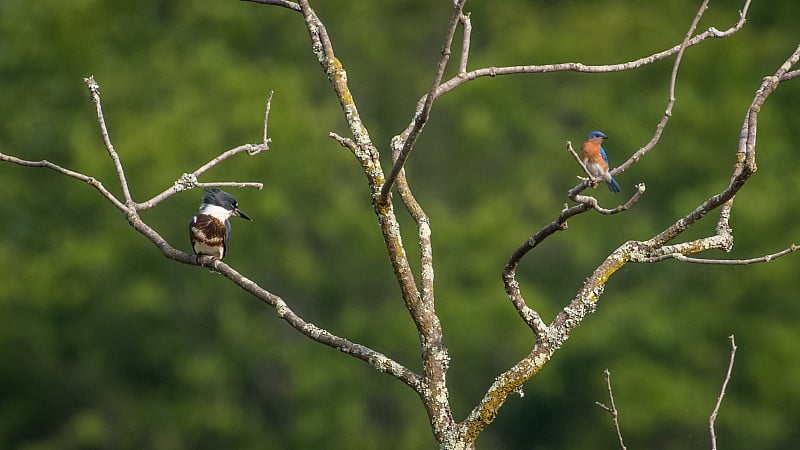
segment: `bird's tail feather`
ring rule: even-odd
[[[621,191],[621,187],[620,186],[614,178],[612,177],[610,181],[606,183],[609,189],[612,193],[617,193]]]

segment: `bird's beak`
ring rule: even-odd
[[[608,136],[604,136],[600,139],[604,140],[608,139]]]
[[[247,214],[237,208],[235,210],[234,208],[233,214],[247,220],[252,220]]]

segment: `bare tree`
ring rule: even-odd
[[[262,143],[242,145],[226,151],[193,172],[184,174],[163,192],[141,203],[132,198],[122,163],[105,126],[98,83],[91,77],[85,79],[97,116],[106,149],[117,171],[123,197],[118,199],[95,178],[46,161],[30,161],[0,153],[0,160],[24,166],[47,168],[90,184],[125,216],[131,226],[158,247],[167,258],[185,264],[203,266],[222,275],[274,309],[278,316],[306,337],[361,360],[377,370],[397,378],[416,392],[427,412],[434,437],[442,449],[474,449],[477,436],[492,422],[510,394],[516,392],[552,358],[571,334],[595,308],[609,278],[628,263],[653,263],[669,259],[701,264],[746,264],[765,262],[797,250],[795,244],[775,254],[744,260],[705,259],[692,256],[710,249],[732,250],[733,238],[729,220],[735,197],[756,169],[756,141],[757,121],[760,109],[781,83],[800,76],[800,70],[791,70],[800,61],[800,45],[773,74],[766,76],[756,90],[741,126],[738,148],[731,152],[732,173],[729,184],[647,241],[627,241],[608,255],[591,274],[573,297],[548,324],[525,300],[515,273],[523,258],[547,238],[566,228],[569,218],[592,211],[604,215],[626,212],[646,193],[643,182],[622,205],[606,208],[585,191],[597,183],[579,161],[569,141],[565,144],[587,176],[568,192],[564,208],[554,213],[554,219],[522,240],[521,245],[513,251],[501,273],[506,293],[517,313],[536,339],[528,354],[494,379],[479,402],[463,420],[456,420],[451,410],[447,380],[450,358],[443,342],[443,329],[435,309],[434,268],[430,219],[414,197],[403,168],[428,120],[435,101],[442,95],[477,78],[570,71],[598,74],[634,70],[670,58],[674,59],[664,113],[656,125],[651,139],[611,173],[616,176],[656,149],[662,133],[669,123],[676,98],[675,86],[682,58],[686,50],[711,38],[727,38],[744,27],[750,0],[745,1],[737,22],[724,31],[712,27],[697,33],[697,26],[707,7],[707,0],[700,7],[682,40],[670,48],[624,64],[594,65],[575,63],[469,68],[471,25],[469,13],[464,11],[466,0],[454,0],[441,54],[429,89],[418,101],[408,126],[387,143],[394,163],[387,172],[382,168],[380,145],[375,144],[362,120],[349,86],[345,68],[336,57],[334,47],[323,22],[306,0],[247,0],[296,11],[307,27],[311,49],[332,86],[350,131],[350,137],[332,133],[328,136],[352,152],[366,177],[380,231],[406,307],[419,335],[423,371],[418,373],[383,353],[321,328],[296,314],[287,301],[247,278],[221,260],[207,256],[197,257],[175,248],[139,216],[141,211],[158,206],[165,199],[187,189],[212,185],[262,188],[259,182],[200,183],[198,179],[209,169],[241,152],[253,156],[269,149],[268,124],[271,94],[267,102]],[[401,205],[416,223],[421,269],[418,274],[412,268],[402,239],[392,189],[400,196]],[[716,232],[705,238],[676,242],[682,234],[711,212],[718,212]],[[456,76],[446,80],[443,76],[452,56],[456,56],[458,68]],[[461,54],[452,55],[451,48],[460,30]],[[710,421],[711,435],[719,403]],[[613,414],[616,422],[616,408],[612,399]]]

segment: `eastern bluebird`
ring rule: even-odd
[[[612,193],[616,193],[622,191],[616,180],[610,175],[609,170],[608,158],[601,144],[607,137],[603,132],[597,131],[593,131],[588,135],[581,148],[580,158],[592,176],[604,180]]]

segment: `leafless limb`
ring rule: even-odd
[[[138,211],[150,208],[155,206],[166,199],[179,192],[197,187],[201,187],[203,184],[198,182],[198,177],[220,163],[238,154],[245,153],[252,156],[257,154],[267,148],[262,144],[245,144],[226,151],[211,160],[190,174],[184,174],[170,187],[148,200],[140,203],[134,203],[134,207]],[[263,189],[263,184],[255,182],[237,182],[231,186],[244,187],[253,187],[259,189]],[[211,183],[210,185],[223,186],[218,183]]]
[[[735,341],[734,335],[730,335],[729,338],[731,345],[731,350],[728,368],[718,397],[714,408],[709,418],[709,429],[711,437],[712,446],[712,450],[717,450],[717,446],[715,428],[715,423],[721,404],[726,392],[727,386],[730,380],[736,352],[737,348]]]
[[[778,258],[794,252],[800,249],[797,245],[793,244],[781,251],[771,254],[759,257],[747,259],[710,259],[689,257],[679,253],[672,253],[659,256],[644,260],[641,262],[656,262],[668,259],[674,259],[679,261],[700,264],[733,265],[746,265],[758,263],[764,263],[772,261]]]
[[[459,62],[458,76],[466,73],[467,69],[471,39],[472,26],[470,17],[470,13],[463,13],[463,10],[459,19],[462,25],[462,41],[461,56]]]
[[[548,327],[536,311],[528,307],[521,293],[519,284],[516,279],[516,270],[523,257],[551,235],[559,231],[567,230],[567,219],[588,210],[592,207],[584,203],[570,207],[565,205],[558,218],[538,231],[513,252],[504,268],[502,276],[507,295],[522,319],[531,329],[537,338],[537,342],[544,339],[548,332]]]
[[[126,205],[130,205],[133,203],[122,164],[118,155],[110,139],[107,127],[105,121],[100,96],[100,86],[95,81],[93,76],[89,76],[88,78],[84,78],[84,82],[88,88],[90,93],[90,97],[95,106],[97,118],[101,131],[104,144],[117,172]]]
[[[194,186],[200,188],[223,187],[234,187],[241,188],[252,187],[260,190],[263,189],[263,183],[251,182],[207,182],[201,183],[199,182]]]
[[[672,115],[672,111],[676,100],[675,92],[678,72],[683,55],[691,43],[693,34],[698,26],[700,20],[708,7],[709,0],[704,0],[694,18],[678,49],[671,73],[670,78],[668,99],[664,114],[656,126],[655,132],[648,143],[637,151],[622,164],[611,171],[611,175],[613,176],[624,171],[636,162],[654,147],[660,139],[667,124]],[[749,8],[750,0],[747,0],[743,9],[740,13],[740,19],[736,26],[740,26],[744,24],[746,11]]]
[[[268,124],[272,98],[275,91],[270,90],[266,102],[262,144],[247,144],[236,147],[225,152],[214,158],[207,163],[191,173],[185,173],[169,188],[145,202],[139,203],[135,203],[135,209],[140,210],[151,208],[167,198],[181,191],[198,187],[202,188],[215,186],[224,187],[226,186],[243,188],[248,187],[253,187],[260,190],[264,187],[262,183],[252,182],[224,182],[204,183],[198,182],[198,177],[221,162],[240,153],[246,153],[250,156],[254,156],[263,151],[269,150],[269,145],[272,139],[268,137]]]
[[[466,0],[459,0],[454,3],[454,8],[446,35],[441,57],[437,66],[432,84],[426,96],[421,109],[414,115],[413,125],[403,140],[403,146],[398,155],[393,155],[394,164],[381,189],[381,198],[387,198],[395,181],[403,167],[430,115],[431,108],[436,97],[436,93],[441,83],[451,52],[451,48],[456,28],[461,20],[463,8]],[[462,52],[462,59],[465,57]]]
[[[784,75],[781,75],[780,81],[785,81],[790,80],[799,76],[800,76],[800,70],[795,70],[782,74]]]
[[[542,65],[530,65],[495,67],[487,67],[473,70],[444,82],[436,93],[437,97],[467,82],[483,77],[492,77],[504,75],[511,75],[535,73],[547,73],[569,71],[587,73],[605,73],[625,71],[649,65],[668,58],[676,54],[681,50],[682,44],[678,44],[670,48],[630,62],[604,65],[587,65],[580,63],[572,62]],[[743,9],[739,12],[740,18],[734,25],[724,31],[711,27],[704,32],[696,35],[687,42],[686,48],[694,46],[710,38],[725,38],[739,31],[744,25],[751,0],[746,0]]]
[[[635,186],[636,190],[629,200],[623,204],[611,209],[604,208],[600,206],[598,201],[595,197],[576,194],[573,195],[571,190],[569,197],[577,203],[586,204],[590,206],[599,213],[605,215],[611,215],[623,212],[629,209],[642,197],[645,192],[646,188],[644,183],[640,183]]]
[[[21,166],[46,168],[87,183],[96,189],[120,211],[126,211],[126,205],[118,200],[110,191],[108,191],[100,181],[92,177],[67,169],[46,160],[38,161],[32,161],[26,160],[10,155],[0,153],[0,161],[10,162]]]
[[[330,132],[328,136],[335,140],[339,143],[344,147],[350,149],[354,153],[358,152],[357,146],[353,140],[349,138],[343,137],[338,134],[334,132]]]
[[[566,148],[568,152],[572,155],[575,160],[583,170],[587,176],[586,178],[578,177],[580,179],[584,181],[588,181],[593,187],[603,180],[594,177],[590,172],[572,146],[572,142],[568,140],[566,143]]]
[[[227,159],[239,153],[255,154],[267,148],[265,144],[247,144],[230,150],[213,159],[191,174],[183,174],[174,186],[145,203],[136,203],[130,198],[123,204],[98,181],[92,177],[67,169],[47,161],[28,161],[10,155],[0,154],[0,160],[28,167],[43,167],[90,184],[123,213],[132,227],[152,242],[169,259],[186,264],[203,266],[221,274],[263,302],[273,307],[279,317],[301,333],[313,340],[348,354],[369,364],[378,371],[394,376],[415,390],[420,390],[422,385],[422,377],[406,367],[381,353],[333,334],[303,319],[292,310],[282,298],[264,289],[232,268],[221,260],[211,257],[197,257],[174,248],[155,230],[140,217],[139,211],[156,205],[165,198],[188,188],[212,186],[262,187],[261,183],[231,182],[199,183],[196,177]],[[109,156],[117,169],[124,192],[128,192],[120,160],[112,144],[103,117],[99,94],[99,86],[93,78],[89,76],[85,81],[98,112],[98,121]]]
[[[295,2],[284,0],[241,0],[244,1],[256,3],[268,5],[278,6],[290,9],[301,13],[301,8],[299,4]]]
[[[610,371],[606,368],[604,372],[610,404],[610,407],[600,402],[594,402],[600,407],[606,411],[611,415],[615,430],[619,441],[620,450],[626,450],[626,446],[624,444],[619,422],[618,413],[615,403],[610,378]]]
[[[265,112],[264,124],[263,139],[263,143],[264,149],[269,150],[269,144],[271,140],[268,136],[268,123],[271,106],[271,102],[273,97],[274,91],[271,90],[267,96]],[[251,152],[251,157],[253,154]]]

